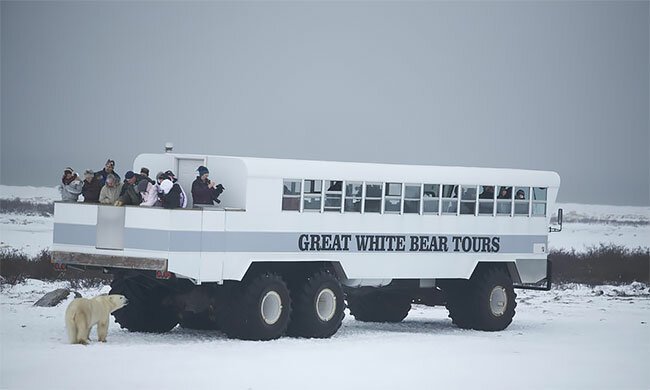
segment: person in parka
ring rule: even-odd
[[[101,190],[100,180],[99,175],[96,175],[91,169],[87,169],[84,174],[85,178],[83,182],[82,194],[84,198],[84,203],[99,203],[99,198]]]
[[[140,194],[142,198],[142,203],[141,201],[140,206],[149,207],[154,207],[159,200],[158,197],[158,191],[159,187],[158,184],[152,184],[146,180],[142,180],[137,184],[137,189]]]
[[[106,185],[103,186],[100,192],[99,202],[102,204],[114,205],[119,198],[122,187],[122,182],[121,184],[114,174],[108,174],[106,178]]]
[[[74,202],[78,201],[78,198],[82,191],[83,185],[82,181],[78,177],[78,176],[71,167],[67,167],[64,171],[62,178],[62,183],[59,188],[61,193],[62,201],[67,202]]]
[[[137,177],[133,171],[128,171],[125,175],[125,180],[123,184],[119,199],[115,204],[116,206],[129,205],[138,205],[142,202],[142,198],[139,193],[137,187],[136,183]]]
[[[173,184],[178,184],[180,188],[181,193],[180,196],[181,208],[186,208],[188,203],[187,196],[183,188],[178,181],[178,179],[170,169],[163,173],[167,176],[167,178],[171,180]]]
[[[115,161],[110,159],[108,159],[103,169],[97,172],[97,175],[99,175],[100,183],[101,186],[104,186],[106,182],[107,177],[109,174],[113,174],[116,178],[118,183],[119,183],[121,179],[119,174],[117,174],[114,170],[115,165]]]
[[[216,183],[208,179],[209,171],[205,166],[200,166],[197,170],[199,174],[196,179],[192,184],[192,189],[193,205],[213,205],[213,202],[220,203],[219,196],[225,189],[221,184],[216,185]]]
[[[182,207],[181,198],[181,189],[178,183],[174,183],[169,179],[164,179],[159,186],[160,190],[159,197],[161,201],[164,208],[169,209],[174,209]]]

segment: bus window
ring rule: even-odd
[[[442,185],[442,214],[457,214],[457,203],[458,203],[457,199],[458,195],[457,193],[458,189],[458,185]]]
[[[515,187],[514,206],[514,215],[523,215],[528,216],[529,212],[530,187]]]
[[[533,200],[532,209],[532,216],[546,216],[547,188],[535,187],[533,189],[533,195],[532,202]]]
[[[332,212],[331,211],[337,212],[341,212],[342,196],[342,181],[325,180],[325,196],[324,211]]]
[[[311,179],[309,180],[305,180],[304,185],[303,210],[320,211],[321,206],[322,192],[322,180],[315,180]]]
[[[384,208],[384,212],[389,213],[401,213],[401,207],[402,183],[386,183],[385,188]]]
[[[376,213],[380,213],[381,211],[382,183],[366,183],[365,201],[364,208],[364,212]]]
[[[412,213],[419,214],[420,212],[421,184],[405,184],[404,197],[404,213]],[[436,210],[437,213],[437,207]]]
[[[480,186],[481,190],[479,197],[479,215],[493,215],[495,194],[495,186],[485,185]]]
[[[424,184],[423,191],[423,212],[426,214],[438,214],[439,208],[440,188],[440,184]]]
[[[497,215],[506,215],[510,216],[512,209],[512,187],[500,186],[499,191],[497,195]]]
[[[296,179],[285,179],[283,182],[282,210],[289,210],[300,211],[301,184],[302,180]]]
[[[362,192],[362,182],[346,182],[345,189],[345,201],[344,212],[361,212]]]
[[[477,191],[475,185],[470,186],[462,185],[461,188],[461,203],[460,214],[473,215],[475,214],[476,203]]]

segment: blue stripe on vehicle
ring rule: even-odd
[[[134,228],[124,228],[124,248],[141,250],[183,252],[300,252],[298,244],[299,238],[303,233],[289,232],[232,232],[170,231]],[[54,244],[96,246],[96,226],[54,223]],[[467,235],[474,237],[500,237],[500,248],[499,253],[533,253],[533,245],[539,243],[547,244],[547,236],[543,235]],[[352,236],[349,246],[349,252],[358,252],[354,235],[378,235],[382,236],[391,235],[390,233],[306,233],[308,234],[348,234]],[[449,253],[467,253],[453,251],[452,237],[460,235],[434,234],[438,237],[446,236],[449,247]],[[391,234],[394,235],[407,236],[405,253],[415,253],[408,250],[410,245],[408,236],[427,236],[421,232],[416,234]],[[317,251],[308,251],[312,253]]]

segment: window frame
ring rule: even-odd
[[[478,185],[479,189],[486,186],[490,186],[493,187],[493,199],[489,200],[485,198],[483,199],[480,198],[480,195],[477,190],[477,216],[484,217],[490,216],[494,217],[496,215],[496,211],[497,203],[496,204],[497,196],[497,190],[498,186],[494,185],[484,184],[486,185]],[[492,204],[492,213],[481,213],[480,208],[482,203],[487,204],[491,202]]]
[[[513,186],[513,192],[512,190],[513,200],[513,209],[512,207],[513,216],[518,217],[530,217],[531,211],[531,204],[532,200],[531,191],[531,187],[521,186]],[[516,200],[516,194],[520,189],[524,189],[528,187],[528,198],[523,200]],[[527,204],[527,213],[517,213],[517,204],[518,205]]]
[[[281,211],[297,212],[301,212],[302,200],[303,179],[288,179],[282,178],[282,194]],[[300,188],[298,194],[285,194],[284,191],[285,183],[288,182],[298,183]],[[299,199],[299,205],[297,209],[284,209],[284,203],[285,199]]]
[[[478,194],[478,185],[459,185],[459,204],[458,215],[470,215],[477,216]],[[474,193],[473,200],[468,200],[463,198],[463,194],[464,190],[474,188]],[[470,202],[473,203],[473,213],[463,213],[462,208],[463,204],[469,204]]]
[[[548,187],[531,187],[531,205],[530,209],[531,217],[546,217],[548,212]],[[534,197],[535,188],[543,189],[544,191],[544,200],[537,200],[533,199]],[[539,205],[541,204],[545,205],[544,206],[544,213],[542,214],[535,214],[534,211],[534,207],[535,205]]]
[[[343,196],[342,213],[358,213],[363,214],[364,198],[364,181],[352,180],[344,180],[343,183],[343,189],[342,187]],[[360,204],[359,210],[345,210],[347,199],[355,200],[359,200]],[[347,191],[347,185],[359,184],[361,188],[361,193],[358,197],[356,194],[349,195]]]
[[[322,204],[321,206],[322,212],[331,213],[337,213],[335,212],[342,213],[343,211],[343,202],[345,189],[344,188],[344,181],[342,180],[328,179],[324,179],[323,182],[322,192],[323,194]],[[328,193],[330,195],[340,195],[340,202],[338,210],[336,209],[330,209],[329,211],[325,205],[327,198]],[[331,191],[327,190],[325,184],[328,182],[341,182],[341,191]]]
[[[459,186],[458,184],[440,184],[440,188],[441,192],[440,197],[440,215],[459,215],[460,203],[460,194],[458,194],[458,190]],[[455,212],[447,212],[442,210],[442,205],[445,200],[451,202],[448,204],[454,204],[451,201],[455,200],[456,206]],[[452,197],[448,197],[444,196],[443,192],[445,186],[452,186],[452,191],[451,193]],[[454,193],[454,188],[456,193],[456,198],[453,197]]]
[[[423,207],[423,183],[403,183],[403,189],[402,194],[403,192],[402,203],[402,214],[411,214],[422,215]],[[411,201],[418,201],[418,208],[417,212],[406,212],[405,203]],[[419,187],[418,196],[417,198],[413,197],[406,197],[406,186],[411,187]]]
[[[441,215],[441,203],[442,184],[422,183],[421,197],[422,201],[421,208],[421,215]],[[425,197],[424,192],[424,186],[429,185],[437,187],[436,196],[432,197]],[[436,212],[427,212],[424,208],[424,204],[426,200],[433,201],[437,202]]]
[[[403,190],[404,188],[403,183],[391,182],[384,182],[382,194],[383,194],[382,209],[382,214],[402,214],[403,198],[404,193]],[[391,199],[393,201],[398,200],[399,210],[387,210],[386,206]],[[390,185],[399,185],[400,195],[387,195],[387,193],[390,189]]]
[[[384,183],[382,182],[369,181],[369,182],[364,181],[363,194],[364,195],[363,202],[363,214],[370,213],[383,215],[384,187]],[[380,185],[380,197],[367,197],[367,185]],[[367,212],[365,207],[368,200],[375,201],[379,200],[380,204],[379,211],[375,211]]]
[[[318,212],[322,213],[324,206],[324,179],[304,179],[302,183],[310,182],[314,182],[314,187],[316,182],[320,182],[320,186],[321,188],[320,192],[305,192],[306,185],[304,183],[302,190],[303,195],[301,204],[303,212]],[[317,210],[316,208],[312,209],[304,207],[305,203],[305,199],[310,198],[316,198],[320,196],[320,206]]]

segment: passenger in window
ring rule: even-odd
[[[221,184],[216,184],[208,178],[209,174],[209,170],[204,166],[200,166],[197,170],[199,174],[192,184],[192,194],[194,205],[213,205],[213,202],[220,203],[219,196],[225,189]]]
[[[515,197],[516,200],[524,200],[526,199],[524,190],[523,192],[521,189],[517,191]]]
[[[117,182],[119,183],[121,179],[119,175],[114,171],[115,163],[115,161],[111,159],[108,159],[106,163],[104,168],[98,172],[97,172],[100,177],[100,183],[103,187],[105,185],[107,177],[109,174],[113,174],[116,178]]]
[[[510,199],[511,197],[511,188],[509,187],[501,187],[500,190],[500,192],[498,196],[498,199]]]
[[[479,199],[493,199],[494,197],[494,186],[483,186],[483,190],[481,194],[479,194]]]
[[[113,205],[119,198],[122,187],[122,184],[116,176],[112,174],[108,174],[106,178],[106,184],[101,188],[99,200],[101,204]]]
[[[76,173],[71,167],[66,167],[61,180],[62,184],[58,187],[61,193],[62,201],[67,202],[74,202],[78,201],[78,197],[82,192],[83,184]]]
[[[326,190],[329,191],[342,191],[342,181],[332,181],[330,187]]]
[[[82,190],[82,194],[84,198],[84,203],[99,203],[99,199],[101,188],[99,175],[96,175],[91,169],[87,169],[84,173],[84,178]]]

